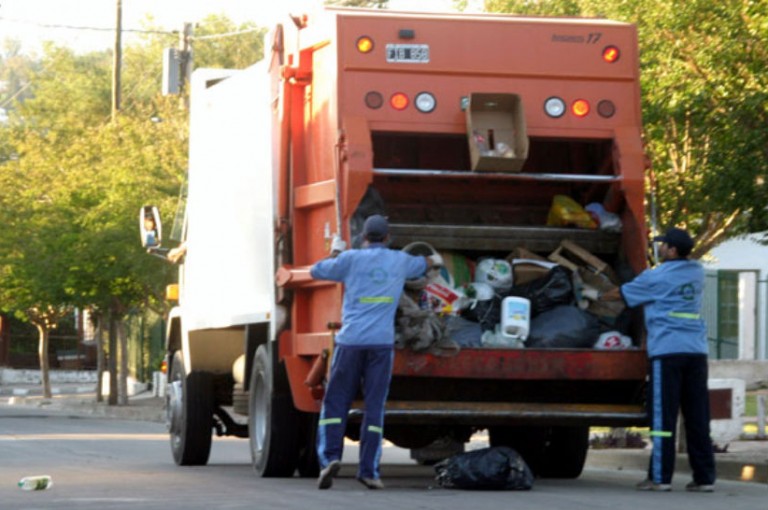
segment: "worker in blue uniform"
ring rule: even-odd
[[[670,491],[676,455],[676,429],[678,412],[682,411],[689,461],[694,479],[686,485],[686,491],[713,492],[716,474],[712,441],[710,437],[710,412],[707,382],[708,378],[708,347],[705,323],[700,316],[704,281],[704,272],[701,264],[688,258],[694,244],[687,231],[672,227],[662,236],[655,237],[654,241],[662,243],[659,248],[661,265],[644,271],[633,280],[603,295],[603,299],[623,299],[629,307],[643,306],[647,333],[647,348],[650,374],[647,400],[652,450],[647,479],[637,485],[637,490]]]
[[[395,315],[405,281],[422,276],[435,261],[428,258],[388,249],[389,226],[385,217],[374,214],[366,219],[363,229],[364,248],[345,251],[343,242],[335,239],[332,248],[332,256],[316,263],[310,271],[313,278],[336,281],[345,284],[342,311],[342,327],[336,336],[329,377],[319,419],[317,447],[321,470],[318,482],[319,489],[329,489],[340,468],[347,417],[352,402],[361,388],[364,401],[364,416],[360,432],[360,452],[357,479],[370,489],[380,489],[384,487],[379,475],[379,464],[382,451],[384,407],[388,393],[394,356]]]

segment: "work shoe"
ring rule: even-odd
[[[699,484],[694,481],[690,481],[685,487],[686,491],[693,492],[714,492],[714,484]]]
[[[318,478],[318,489],[328,489],[332,486],[333,482],[333,478],[337,475],[341,467],[341,462],[338,460],[333,460],[323,469],[321,471]]]
[[[368,488],[373,490],[380,489],[384,489],[384,484],[380,479],[366,478],[358,478],[358,481]]]
[[[636,490],[643,491],[657,491],[666,492],[671,491],[671,484],[658,484],[649,479],[646,479],[636,485]]]

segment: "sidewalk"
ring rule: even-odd
[[[36,407],[72,415],[91,416],[129,420],[148,421],[161,423],[165,421],[164,398],[157,397],[148,391],[129,397],[127,406],[111,406],[105,402],[95,402],[94,385],[69,383],[52,386],[53,398],[43,399],[40,385],[0,385],[0,413],[3,406]],[[718,479],[768,484],[768,440],[736,440],[729,444],[725,453],[716,453]],[[648,465],[650,449],[589,449],[586,468],[645,471]],[[679,454],[676,467],[676,479],[685,479],[691,476],[686,454]]]

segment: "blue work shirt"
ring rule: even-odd
[[[652,269],[645,270],[632,281],[621,286],[621,294],[629,307],[644,305],[645,321],[648,336],[647,341],[648,356],[652,358],[673,354],[708,354],[706,327],[700,315],[704,280],[704,270],[698,262],[685,259],[676,259],[667,261]]]
[[[389,250],[384,244],[374,243],[363,249],[355,249],[342,252],[337,257],[321,260],[311,267],[310,272],[313,278],[336,281],[344,283],[344,295],[342,313],[342,327],[335,339],[338,344],[369,347],[392,346],[395,338],[394,321],[400,297],[406,280],[416,278],[423,275],[427,268],[426,258],[419,256],[413,256],[401,251]]]

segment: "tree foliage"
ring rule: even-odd
[[[96,309],[97,313],[119,317],[131,309],[149,307],[162,312],[165,305],[162,296],[176,269],[142,251],[137,225],[140,207],[149,201],[172,213],[187,170],[188,114],[176,97],[161,97],[162,48],[168,46],[168,36],[152,35],[140,44],[123,49],[123,109],[113,120],[111,114],[112,52],[106,51],[77,54],[66,48],[47,43],[39,60],[22,56],[12,44],[2,56],[3,63],[15,63],[3,69],[3,78],[22,91],[5,99],[12,107],[10,124],[0,126],[0,223],[4,230],[0,242],[0,310],[13,312],[38,326],[53,327],[59,311],[75,307]],[[223,37],[201,38],[192,42],[198,65],[245,67],[261,58],[264,30],[251,24],[237,26],[223,17],[211,16],[202,22],[196,35],[227,34]]]
[[[488,0],[485,7],[490,11],[523,14],[604,17],[635,23],[638,27],[641,52],[641,70],[646,142],[653,166],[648,192],[656,198],[660,228],[681,224],[695,233],[698,241],[695,255],[701,255],[726,237],[768,228],[768,189],[764,180],[768,169],[768,130],[764,129],[768,116],[768,72],[765,67],[768,56],[768,3],[755,0],[691,1],[635,0]]]

